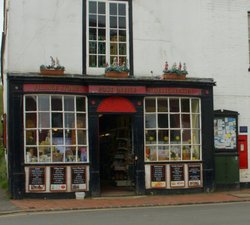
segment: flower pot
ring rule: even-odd
[[[185,80],[186,78],[186,74],[182,74],[172,73],[166,73],[162,75],[162,78],[165,79],[182,80]]]
[[[63,75],[64,74],[64,70],[56,69],[41,69],[40,72],[40,74],[45,75]]]
[[[127,78],[128,76],[128,72],[122,72],[108,71],[110,72],[105,72],[105,77],[116,78]]]

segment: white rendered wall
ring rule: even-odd
[[[247,126],[250,131],[250,72],[247,71],[249,67],[247,13],[250,9],[250,0],[141,0],[133,0],[133,39],[134,75],[139,76],[151,76],[151,70],[154,76],[158,76],[162,74],[163,67],[166,60],[171,64],[175,62],[186,62],[190,77],[214,78],[216,85],[214,89],[214,109],[225,109],[239,112],[239,126]],[[8,37],[8,57],[6,61],[6,72],[38,72],[40,64],[50,64],[49,56],[58,57],[62,65],[66,67],[66,73],[82,74],[82,0],[11,0],[9,6]],[[241,181],[250,183],[250,170],[241,170]],[[250,153],[250,137],[248,140]]]

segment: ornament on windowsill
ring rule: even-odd
[[[176,62],[173,64],[171,69],[169,69],[169,66],[167,61],[166,60],[163,72],[162,79],[171,79],[184,80],[186,79],[186,75],[188,74],[186,66],[186,63],[183,63],[183,66],[181,62],[179,63],[178,68]]]
[[[60,65],[59,58],[58,60],[57,56],[55,60],[52,56],[50,56],[51,64],[49,65],[41,65],[40,68],[40,74],[45,75],[63,75],[65,70],[65,67]]]

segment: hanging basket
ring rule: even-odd
[[[182,74],[172,73],[165,73],[167,74],[163,74],[162,77],[164,79],[181,80],[185,80],[186,78],[186,74]]]
[[[64,70],[56,69],[40,69],[40,74],[43,75],[64,75]]]
[[[110,72],[105,72],[105,77],[116,78],[127,78],[128,76],[128,72],[122,72],[108,71]]]

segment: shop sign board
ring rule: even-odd
[[[75,166],[71,167],[71,187],[72,191],[82,191],[86,190],[86,167],[84,166]]]
[[[45,171],[45,167],[29,167],[29,184],[28,182],[29,191],[45,191],[46,186],[45,183],[46,172]]]
[[[51,179],[50,188],[51,191],[65,191],[67,190],[66,181],[66,167],[56,166],[50,168],[50,175]]]
[[[201,168],[201,164],[189,164],[188,167],[188,186],[191,187],[201,187],[202,185],[202,179]]]
[[[173,188],[185,187],[184,169],[184,164],[171,164],[170,167],[170,186]]]
[[[151,165],[151,187],[154,188],[165,188],[166,186],[166,166],[164,165]]]

